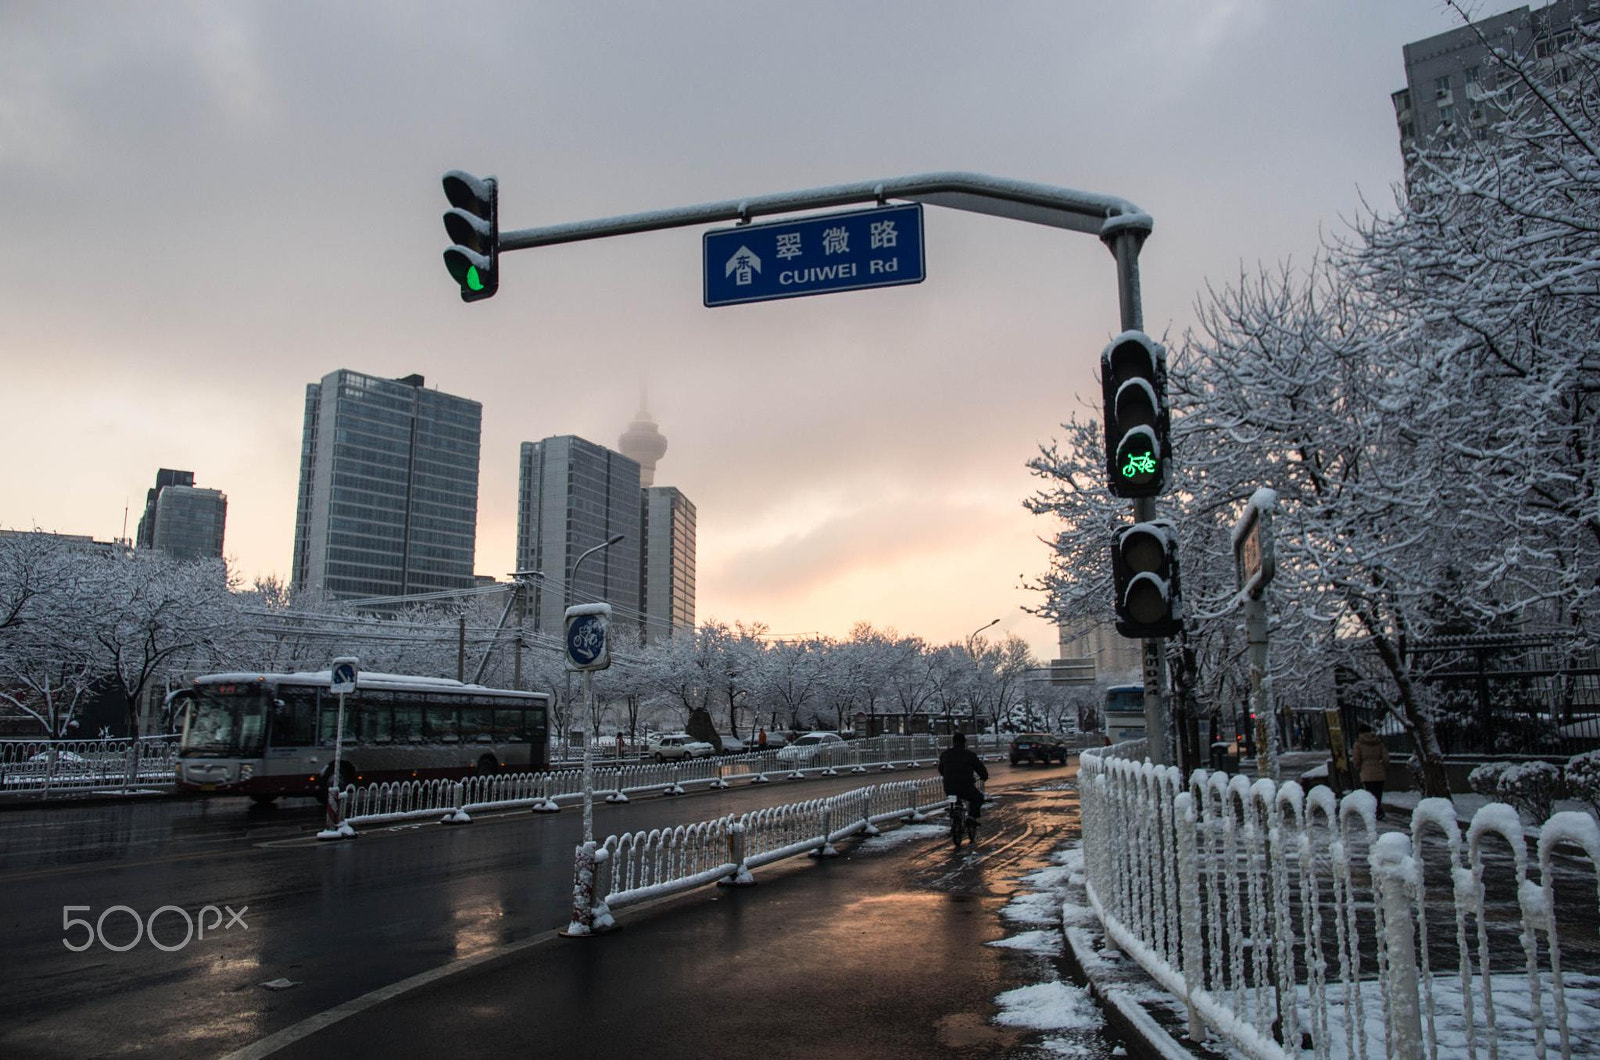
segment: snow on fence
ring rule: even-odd
[[[0,740],[0,795],[34,794],[43,797],[115,787],[171,788],[175,785],[174,768],[179,737],[171,734],[136,738],[113,738],[90,740]]]
[[[613,909],[711,884],[742,885],[754,883],[751,870],[801,853],[833,857],[833,843],[854,834],[877,835],[876,824],[890,820],[922,821],[928,813],[942,810],[946,802],[940,778],[932,777],[867,786],[826,798],[776,806],[689,825],[609,836],[602,842],[587,842],[576,848],[572,921],[566,933],[584,935],[614,926]]]
[[[889,736],[820,748],[810,755],[785,757],[783,750],[675,761],[598,765],[594,766],[594,797],[619,804],[639,794],[684,794],[691,785],[702,785],[709,789],[726,788],[733,782],[764,783],[774,778],[803,779],[809,776],[835,776],[845,773],[891,772],[900,767],[915,768],[936,762],[940,748],[932,736],[899,737]],[[563,769],[554,771],[487,774],[461,780],[404,781],[345,788],[340,794],[341,819],[352,827],[436,816],[450,823],[468,823],[474,811],[526,807],[549,812],[582,799],[582,770]]]
[[[1302,1056],[1302,1047],[1323,1058],[1544,1056],[1553,1049],[1569,1059],[1575,1031],[1591,1044],[1600,1029],[1600,975],[1563,973],[1557,910],[1594,930],[1594,909],[1585,898],[1600,872],[1600,827],[1587,813],[1557,812],[1538,830],[1538,882],[1529,878],[1527,838],[1516,810],[1494,802],[1477,811],[1463,836],[1450,800],[1423,799],[1411,816],[1410,833],[1377,830],[1374,797],[1360,790],[1338,799],[1330,789],[1196,771],[1185,789],[1178,769],[1132,760],[1123,746],[1083,753],[1079,770],[1088,897],[1109,939],[1187,1006],[1190,1038],[1201,1039],[1204,1025],[1249,1056],[1269,1060]],[[1451,938],[1430,938],[1430,921],[1454,920]],[[1494,895],[1485,884],[1485,852],[1491,855]],[[1559,873],[1551,861],[1560,847],[1565,863]]]

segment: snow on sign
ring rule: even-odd
[[[913,203],[708,231],[703,236],[704,304],[711,307],[875,287],[920,283],[925,277],[921,204]]]

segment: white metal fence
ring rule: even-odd
[[[1563,969],[1559,920],[1578,923],[1591,940],[1596,930],[1595,890],[1600,869],[1600,826],[1587,813],[1557,812],[1537,830],[1538,879],[1529,878],[1528,836],[1514,808],[1492,802],[1476,812],[1463,835],[1450,800],[1425,798],[1411,815],[1409,832],[1377,830],[1375,799],[1363,790],[1337,798],[1331,789],[1197,771],[1184,788],[1179,771],[1142,761],[1142,744],[1083,753],[1080,774],[1087,891],[1108,938],[1187,1005],[1192,1039],[1209,1029],[1250,1056],[1271,1060],[1302,1056],[1302,1044],[1317,1057],[1475,1057],[1571,1055],[1579,1032],[1590,1055],[1600,1022],[1600,967]],[[1452,921],[1453,933],[1429,932],[1439,921]]]
[[[624,906],[716,883],[732,885],[754,883],[751,870],[797,854],[834,855],[833,843],[855,834],[877,835],[876,824],[891,820],[922,820],[927,813],[943,810],[946,801],[940,778],[930,777],[868,786],[825,798],[783,805],[684,826],[608,836],[604,841],[581,844],[576,850],[572,919],[568,934],[587,934],[614,926],[613,911]]]
[[[85,740],[0,740],[0,794],[45,797],[99,789],[150,788],[172,790],[178,738],[175,734],[132,738]]]
[[[728,787],[734,782],[765,783],[769,780],[888,772],[936,763],[940,748],[934,737],[888,736],[847,742],[807,754],[780,750],[658,763],[596,764],[594,771],[595,798],[618,804],[640,794],[682,794],[697,785],[708,789]],[[471,813],[482,810],[528,807],[551,812],[582,799],[582,770],[564,769],[548,772],[491,774],[461,780],[407,781],[346,788],[340,795],[341,820],[355,827],[418,818],[441,817],[453,823],[468,823]],[[987,737],[994,743],[1006,737]]]

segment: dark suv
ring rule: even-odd
[[[1063,764],[1067,762],[1068,750],[1062,739],[1051,735],[1039,733],[1022,733],[1014,736],[1011,742],[1009,755],[1010,763],[1014,766],[1023,760],[1047,764],[1053,759]]]

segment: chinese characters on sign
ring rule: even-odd
[[[872,287],[918,283],[925,277],[922,240],[922,215],[920,203],[711,231],[704,235],[705,305],[716,306]]]

